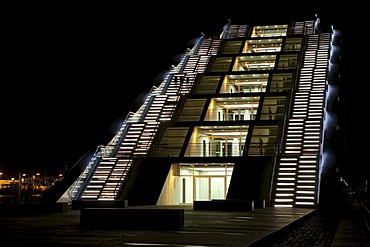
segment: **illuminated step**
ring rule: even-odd
[[[275,204],[275,205],[273,206],[278,208],[278,207],[282,208],[287,207],[288,208],[289,206],[289,208],[294,206],[293,205],[287,204]]]

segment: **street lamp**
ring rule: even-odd
[[[15,180],[14,182],[15,178],[13,177],[10,179],[12,180],[11,185],[11,191],[14,191],[15,187]]]
[[[0,180],[2,180],[2,178],[3,172],[0,172]],[[2,190],[3,189],[3,185],[2,181],[0,181],[1,189]]]

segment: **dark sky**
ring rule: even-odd
[[[185,7],[168,9],[161,6],[149,7],[145,11],[138,6],[133,7],[89,5],[79,6],[34,6],[20,9],[16,8],[10,10],[3,24],[3,50],[6,54],[1,58],[5,63],[2,75],[0,137],[0,165],[2,170],[32,172],[47,170],[51,173],[72,165],[85,153],[107,143],[113,137],[114,129],[127,115],[129,111],[135,111],[142,103],[140,95],[150,89],[155,83],[156,76],[170,68],[176,56],[184,52],[189,41],[200,36],[202,32],[207,36],[218,35],[229,19],[237,24],[242,24],[250,18],[273,18],[285,15],[274,12],[266,13],[266,17],[240,10],[218,8],[215,12],[208,9],[196,11]],[[330,12],[326,10],[321,13],[324,21],[340,23],[344,34],[353,35],[355,31],[349,27],[359,19],[346,19],[341,11]],[[356,59],[352,51],[354,43],[348,36],[344,45],[345,55],[348,60]],[[347,78],[353,66],[352,60],[346,67]],[[360,98],[352,99],[348,107],[357,105]],[[355,86],[348,86],[349,96],[354,94]],[[306,11],[301,13],[309,16],[321,11]]]

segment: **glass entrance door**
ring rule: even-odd
[[[210,188],[209,177],[194,177],[194,184],[193,188],[194,190],[195,200],[200,201],[206,201],[210,200]]]
[[[225,178],[223,177],[210,177],[210,190],[211,198],[209,199],[225,199]]]
[[[207,177],[202,176],[202,177],[197,176],[195,177],[194,178],[194,188],[193,186],[194,191],[193,192],[195,196],[195,200],[204,200],[206,201],[214,199],[225,199],[225,178],[223,177],[217,177],[205,176]]]
[[[194,201],[203,200],[208,201],[214,199],[225,199],[233,170],[234,164],[230,163],[199,163],[195,164],[191,163],[182,163],[180,164],[173,164],[168,174],[168,176],[164,185],[160,196],[158,200],[158,205],[167,205],[190,204]]]

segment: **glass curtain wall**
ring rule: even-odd
[[[284,117],[287,101],[287,96],[286,92],[290,92],[295,76],[293,70],[297,64],[298,55],[294,51],[300,51],[302,38],[285,38],[287,31],[288,25],[274,25],[272,26],[257,26],[253,28],[251,38],[244,40],[225,40],[218,56],[212,58],[206,73],[199,76],[198,83],[194,83],[193,96],[186,99],[177,120],[183,127],[167,127],[162,143],[163,149],[178,147],[177,152],[170,152],[171,156],[179,154],[181,143],[176,144],[180,139],[185,140],[190,134],[190,138],[186,145],[185,157],[231,157],[242,156],[248,135],[252,141],[248,145],[248,156],[266,156],[275,155],[279,132],[279,123]],[[234,165],[230,163],[181,163],[173,164],[159,201],[163,204],[167,201],[171,204],[191,203],[195,200],[225,199]],[[264,125],[249,126],[256,120],[267,120]],[[287,55],[280,56],[281,51],[290,51]]]

